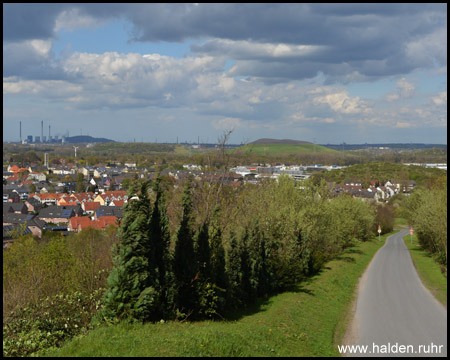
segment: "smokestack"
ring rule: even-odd
[[[41,121],[41,141],[43,141],[43,121]]]
[[[22,143],[22,139],[21,128],[21,120],[20,122],[20,143]]]
[[[49,137],[48,138],[50,142],[50,124],[49,126]]]

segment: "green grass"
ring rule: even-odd
[[[404,218],[400,218],[396,217],[395,220],[394,224],[394,228],[396,228],[403,227],[403,228],[408,226],[408,223],[406,219]]]
[[[215,356],[339,356],[336,345],[341,344],[349,319],[349,313],[359,279],[376,252],[384,243],[388,234],[381,237],[381,242],[377,238],[348,249],[336,259],[326,264],[323,270],[294,292],[288,292],[265,299],[235,315],[235,320],[225,321],[205,321],[188,323],[172,322],[140,325],[123,323],[113,326],[96,328],[85,336],[74,339],[61,348],[48,352],[45,356]]]
[[[409,248],[414,265],[424,286],[428,288],[433,295],[445,306],[447,306],[447,268],[437,263],[428,252],[423,249],[418,242],[417,236],[413,235],[411,244],[411,237],[409,234],[403,238],[406,245]],[[445,275],[442,273],[441,268],[445,269]]]
[[[249,154],[262,155],[280,155],[310,153],[327,153],[338,154],[339,152],[333,149],[330,149],[323,146],[312,144],[300,144],[296,145],[284,144],[248,144],[235,149],[233,149],[232,152],[237,153]]]

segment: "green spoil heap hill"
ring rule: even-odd
[[[234,149],[234,153],[261,155],[265,155],[269,156],[274,155],[286,155],[290,154],[295,155],[309,153],[321,153],[338,154],[338,151],[319,145],[304,141],[285,139],[280,140],[276,139],[260,139],[253,142]]]

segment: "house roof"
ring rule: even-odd
[[[126,203],[125,202],[124,200],[113,200],[110,204],[109,206],[124,207],[122,206]]]
[[[40,218],[70,218],[74,216],[75,216],[75,214],[74,207],[68,208],[65,207],[67,206],[60,206],[54,205],[46,208],[41,209],[38,216]]]
[[[84,202],[82,206],[84,209],[84,211],[93,211],[99,209],[101,205],[101,203],[99,202],[89,201],[91,202]]]
[[[29,214],[13,213],[4,213],[3,216],[3,223],[19,224],[23,224],[24,222],[28,222],[34,219],[34,215]]]
[[[89,227],[100,229],[105,229],[109,225],[117,225],[117,217],[113,216],[102,216],[96,220],[92,220],[88,217],[74,217],[70,219],[70,225],[72,229],[81,230],[85,229]]]
[[[19,224],[15,224],[13,225],[4,225],[3,228],[3,239],[9,239],[13,238],[13,234],[15,236],[21,232],[20,236],[21,235],[24,235],[32,233],[28,226],[23,229],[22,230]]]
[[[118,218],[122,218],[123,216],[123,209],[119,207],[115,206],[100,206],[100,208],[96,210],[96,215],[98,219],[98,217],[109,216],[114,216]]]

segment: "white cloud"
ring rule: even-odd
[[[397,81],[396,85],[397,91],[391,92],[385,95],[385,100],[388,102],[392,102],[404,99],[408,99],[414,96],[416,88],[415,84],[411,81],[403,77],[399,80]]]
[[[293,114],[289,117],[292,121],[288,122],[288,125],[292,125],[295,123],[311,122],[314,123],[324,123],[329,124],[334,123],[337,121],[335,119],[328,117],[322,117],[324,118],[318,117],[306,117],[303,113],[299,112]]]
[[[55,32],[59,31],[63,29],[67,31],[73,31],[77,29],[84,28],[92,28],[101,26],[107,23],[107,20],[92,16],[86,13],[82,14],[79,8],[71,8],[63,11],[56,17],[54,30]]]
[[[318,96],[313,99],[314,104],[326,104],[335,111],[339,113],[346,114],[366,114],[371,111],[367,103],[358,97],[350,97],[347,91],[343,90],[344,91],[335,92],[322,96]]]
[[[432,97],[432,100],[434,104],[438,106],[447,105],[447,91],[445,91],[440,93],[436,96]]]

